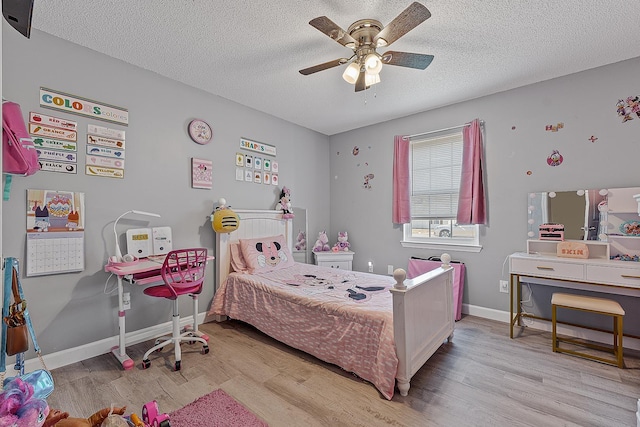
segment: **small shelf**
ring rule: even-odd
[[[610,259],[610,247],[608,242],[586,240],[565,240],[565,242],[570,242],[583,243],[587,245],[589,250],[589,259]],[[527,252],[530,253],[539,253],[537,254],[556,256],[557,254],[557,245],[562,241],[546,240],[541,240],[531,239],[527,241]]]

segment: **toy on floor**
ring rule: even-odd
[[[318,237],[312,249],[313,252],[317,252],[330,251],[331,249],[328,243],[328,238],[325,231],[324,230],[319,232]]]
[[[283,210],[283,219],[289,219],[294,218],[294,213],[293,215],[292,210],[290,196],[290,191],[287,187],[283,187],[280,193],[279,200],[276,206],[276,210]]]
[[[43,426],[49,413],[49,408],[46,400],[34,397],[34,393],[33,386],[17,376],[7,382],[0,394],[0,427],[39,427]]]
[[[306,239],[305,232],[301,230],[300,230],[297,236],[297,241],[295,245],[295,249],[299,251],[307,250],[306,249]]]
[[[128,427],[127,421],[121,416],[125,413],[126,407],[117,408],[111,407],[99,410],[88,418],[77,418],[69,417],[69,413],[58,410],[51,410],[42,427],[121,427],[119,426]]]
[[[332,248],[333,253],[334,252],[343,251],[348,251],[350,246],[350,244],[348,241],[348,234],[345,230],[344,232],[339,232],[338,235],[338,239],[337,241]]]
[[[157,402],[154,400],[147,403],[143,406],[142,415],[145,426],[154,427],[170,427],[169,416],[165,413],[159,413]]]

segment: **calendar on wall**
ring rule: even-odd
[[[33,276],[84,271],[84,193],[53,190],[27,190],[27,242],[26,275]]]

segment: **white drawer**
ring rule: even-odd
[[[553,278],[580,281],[585,280],[585,273],[584,264],[580,263],[561,262],[542,259],[529,258],[525,259],[517,258],[512,258],[510,272],[525,275],[529,274],[533,276]]]
[[[640,268],[630,268],[622,266],[611,266],[589,265],[587,267],[587,280],[591,282],[600,283],[637,288],[640,288]]]
[[[346,270],[350,270],[352,269],[352,265],[351,261],[320,261],[317,265],[325,267],[327,267]]]

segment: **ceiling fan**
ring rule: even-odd
[[[388,46],[408,32],[429,18],[431,14],[425,6],[415,1],[385,27],[375,19],[361,19],[350,25],[347,32],[325,16],[318,17],[308,23],[340,44],[353,50],[352,56],[348,58],[341,58],[300,70],[300,74],[307,75],[349,63],[343,74],[343,78],[348,82],[355,85],[355,92],[367,89],[372,85],[380,82],[379,72],[384,64],[420,69],[426,69],[435,57],[431,55],[394,51],[388,51],[383,54],[377,53],[376,48]]]

